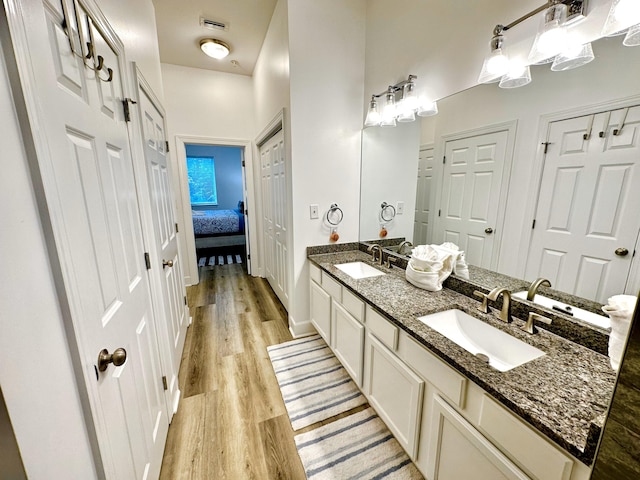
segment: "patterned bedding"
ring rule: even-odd
[[[244,227],[240,217],[239,210],[193,210],[192,214],[194,230],[194,234],[202,236],[207,235],[216,235],[238,233],[243,233]]]

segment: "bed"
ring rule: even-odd
[[[244,217],[239,209],[228,210],[192,210],[194,233],[196,237],[232,235],[244,233]]]

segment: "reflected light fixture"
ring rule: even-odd
[[[578,44],[569,46],[562,52],[556,56],[551,67],[551,71],[565,71],[582,66],[594,60],[594,53],[590,42],[583,45]]]
[[[501,25],[497,25],[494,29],[494,35],[490,42],[491,52],[485,59],[483,65],[478,81],[480,83],[492,83],[500,80],[500,77],[507,73],[509,66],[509,60],[503,46],[504,42],[504,36],[501,34],[505,27]]]
[[[200,41],[200,47],[203,52],[210,57],[214,58],[219,60],[224,58],[230,53],[230,49],[229,45],[222,41],[217,39],[209,38],[205,38]]]
[[[388,127],[395,127],[397,122],[414,122],[417,116],[424,117],[438,113],[438,105],[433,101],[428,100],[418,95],[415,81],[418,77],[414,75],[409,75],[407,79],[390,86],[385,91],[371,96],[371,100],[367,112],[367,116],[364,122],[364,127],[373,127],[377,126]],[[384,102],[380,105],[377,100],[384,96]]]
[[[394,85],[390,85],[384,92],[372,95],[364,125],[367,127],[376,126],[382,126],[389,127],[396,126],[396,122],[410,122],[415,121],[416,115],[421,116],[435,115],[438,111],[436,102],[427,100],[418,96],[417,89],[415,81],[418,77],[414,75],[409,75],[407,79]],[[381,97],[385,97],[381,106],[378,101]],[[395,98],[399,95],[399,99]]]
[[[623,41],[623,45],[631,47],[634,46],[640,46],[640,23],[629,28]]]
[[[533,63],[544,61],[555,56],[567,48],[568,41],[566,28],[567,12],[567,6],[559,0],[552,0],[550,6],[546,9],[541,17],[541,22],[529,55],[529,60]]]

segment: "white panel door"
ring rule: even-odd
[[[413,245],[421,245],[430,243],[431,230],[430,232],[429,220],[432,213],[431,206],[431,196],[433,185],[433,174],[435,162],[433,146],[426,148],[421,148],[419,154],[417,185],[417,190],[414,225],[414,235],[412,241]]]
[[[143,87],[139,84],[138,93],[141,115],[148,185],[151,197],[156,258],[152,261],[152,267],[161,271],[160,300],[164,313],[163,324],[158,326],[160,333],[160,341],[164,344],[162,350],[164,373],[167,378],[167,399],[169,412],[173,412],[179,397],[178,378],[182,350],[184,343],[188,324],[187,319],[186,293],[181,261],[178,251],[178,233],[175,219],[174,200],[171,186],[166,147],[165,121],[163,116]]]
[[[123,116],[124,63],[121,44],[104,22],[90,18],[81,7],[75,14],[72,2],[66,4],[67,18],[60,2],[13,2],[10,12],[21,17],[13,20],[25,30],[25,41],[17,37],[17,49],[32,60],[20,72],[32,87],[24,94],[34,106],[31,121],[36,122],[40,168],[72,319],[106,476],[111,479],[158,478],[168,426],[159,365],[158,348],[143,247],[137,195],[127,129]],[[120,348],[126,349],[126,362],[120,366],[110,364],[100,373],[98,355],[105,348],[110,355]]]
[[[263,221],[263,240],[265,255],[265,271],[267,280],[285,308],[288,308],[288,276],[287,261],[288,255],[287,234],[288,236],[286,189],[286,161],[283,130],[281,130],[260,147]]]
[[[434,242],[453,242],[466,252],[466,259],[469,264],[491,269],[498,228],[497,222],[501,188],[508,136],[508,130],[478,135],[446,142],[445,147],[445,160],[439,217]]]
[[[550,125],[548,139],[549,144],[546,156],[526,273],[528,279],[544,277],[550,280],[554,288],[605,303],[608,297],[625,291],[635,244],[640,230],[640,216],[637,209],[640,204],[640,107],[636,107],[554,122]],[[619,135],[613,135],[617,128]]]

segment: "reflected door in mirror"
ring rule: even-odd
[[[553,122],[550,126],[547,149],[527,269],[527,278],[546,277],[559,290],[606,303],[608,297],[624,292],[631,265],[632,254],[624,255],[615,252],[633,251],[640,229],[640,216],[637,209],[640,204],[639,174],[640,150],[640,106]]]
[[[420,147],[418,167],[417,189],[414,228],[414,233],[412,242],[415,246],[430,243],[431,230],[430,232],[429,220],[431,213],[431,194],[433,186],[434,159],[434,149],[432,146],[426,147]]]
[[[443,185],[440,202],[440,209],[434,241],[439,242],[453,242],[466,252],[466,259],[469,264],[487,268],[494,268],[492,261],[494,257],[496,223],[498,218],[502,177],[505,161],[508,131],[504,130],[447,141],[445,145],[445,161],[443,177]]]

